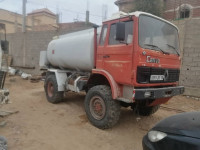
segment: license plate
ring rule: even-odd
[[[150,80],[153,81],[163,81],[164,79],[164,75],[151,75]]]

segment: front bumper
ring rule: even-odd
[[[179,86],[177,87],[171,87],[159,88],[155,88],[139,89],[135,89],[135,97],[133,97],[137,100],[153,99],[166,98],[172,97],[178,95],[185,93],[184,92],[184,88],[183,86]],[[147,94],[148,92],[148,96]]]

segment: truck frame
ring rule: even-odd
[[[84,103],[85,111],[90,122],[95,126],[101,129],[105,129],[113,127],[118,121],[120,117],[120,106],[130,107],[140,115],[148,116],[156,112],[161,104],[165,103],[170,100],[173,96],[181,94],[184,92],[184,86],[178,86],[178,84],[180,69],[180,56],[178,50],[180,49],[170,48],[172,52],[168,53],[159,48],[154,45],[146,44],[147,47],[141,46],[139,37],[141,38],[140,32],[146,35],[150,31],[144,32],[142,31],[146,29],[141,27],[146,25],[140,21],[150,20],[149,24],[151,25],[151,19],[163,25],[163,30],[169,26],[171,32],[178,32],[178,29],[171,23],[163,19],[147,13],[141,12],[133,12],[135,13],[125,14],[126,13],[117,14],[112,18],[104,22],[102,28],[100,36],[97,33],[97,26],[94,27],[94,67],[91,72],[85,72],[71,69],[55,67],[50,64],[46,65],[47,69],[44,87],[46,94],[47,100],[52,103],[57,103],[62,101],[66,92],[71,91],[79,93],[85,91],[86,95]],[[40,65],[44,66],[45,63],[44,58],[46,57],[44,52],[41,52]],[[147,41],[157,35],[156,31],[155,34],[145,39]],[[130,32],[127,37],[127,32]],[[160,37],[155,40],[158,41]],[[127,30],[128,28],[132,31]]]

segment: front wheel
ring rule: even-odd
[[[120,103],[117,101],[112,99],[112,95],[110,87],[104,85],[100,85],[94,87],[89,90],[86,96],[84,104],[86,113],[89,120],[92,124],[98,128],[103,129],[107,129],[113,127],[118,121],[120,117]]]

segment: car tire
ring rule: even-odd
[[[101,85],[93,87],[88,91],[84,103],[85,111],[89,120],[92,124],[98,128],[103,129],[107,129],[113,127],[118,121],[120,117],[120,111],[121,107],[120,106],[120,102],[112,99],[112,95],[110,87],[105,85]]]
[[[47,100],[51,103],[55,104],[60,102],[63,101],[64,96],[64,92],[59,92],[58,90],[58,86],[56,78],[54,74],[50,74],[52,75],[48,75],[45,81],[45,85],[44,86]]]

